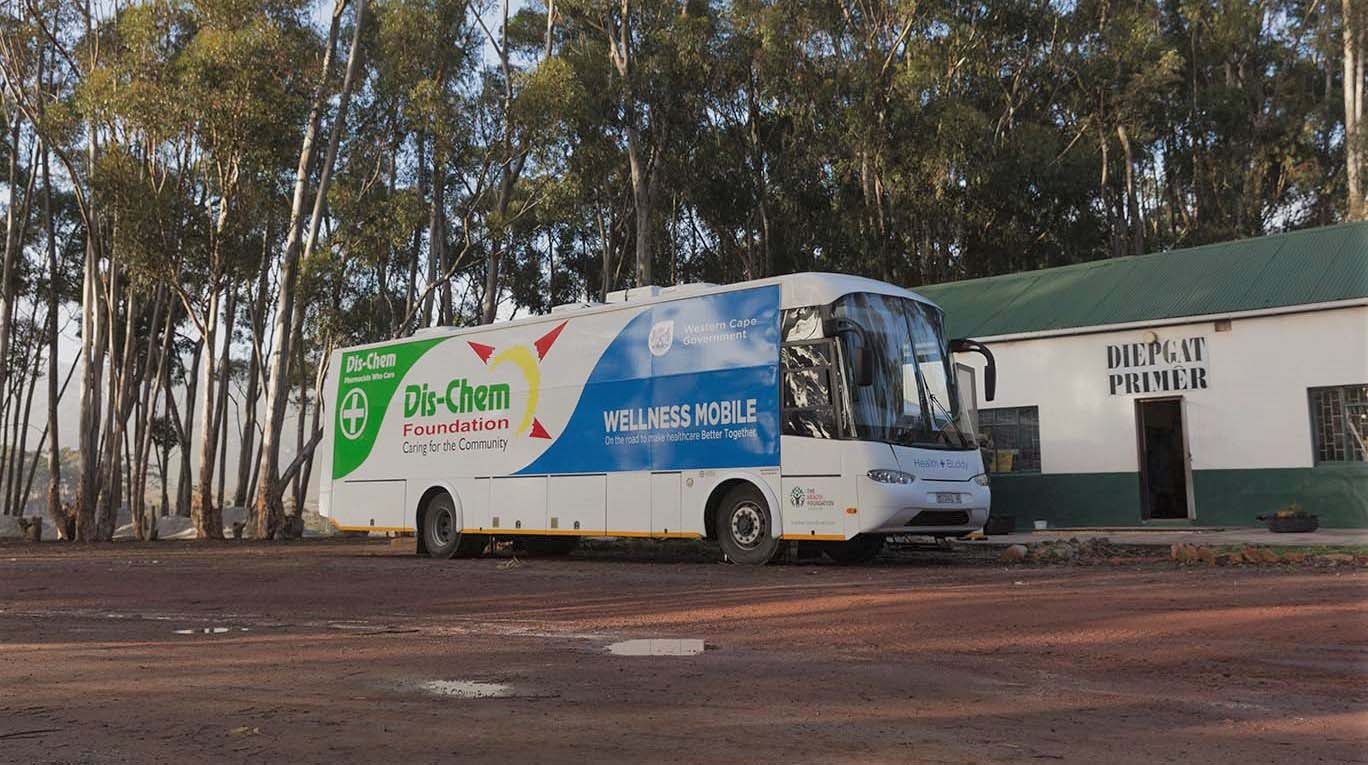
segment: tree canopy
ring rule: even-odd
[[[277,533],[284,495],[304,503],[330,348],[406,335],[428,325],[483,323],[646,283],[725,282],[804,270],[858,273],[910,286],[1188,246],[1362,217],[1363,12],[1359,0],[1268,2],[914,2],[910,0],[330,0],[25,0],[0,10],[0,178],[6,210],[0,391],[0,480],[8,513],[28,502],[39,445],[27,436],[34,389],[44,379],[54,397],[59,334],[79,336],[81,428],[64,434],[49,414],[49,513],[91,539],[107,535],[115,508],[146,495],[146,462],[181,454],[176,505],[213,535],[215,505],[256,500],[260,534]],[[60,509],[60,440],[81,446],[74,515]],[[243,445],[235,478],[225,474],[229,428]],[[294,439],[285,438],[287,409],[297,417]]]

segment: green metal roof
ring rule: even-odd
[[[1109,259],[1049,269],[920,287],[914,289],[946,310],[951,337],[982,337],[1237,312],[1368,297],[1368,222],[1358,222],[1151,254]]]

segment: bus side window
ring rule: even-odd
[[[838,438],[832,393],[833,347],[829,339],[786,344],[781,349],[782,373],[782,434],[818,438]]]

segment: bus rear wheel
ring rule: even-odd
[[[715,525],[719,542],[724,553],[731,562],[746,565],[765,565],[774,557],[780,547],[780,541],[774,536],[771,513],[763,494],[753,485],[746,483],[730,489],[716,509]]]
[[[447,559],[458,556],[473,556],[482,553],[488,541],[483,535],[462,534],[453,499],[448,494],[442,494],[430,500],[424,513],[422,533],[424,543],[428,556],[437,559]]]
[[[849,540],[838,542],[825,543],[823,551],[827,557],[839,564],[849,565],[869,562],[875,558],[882,549],[885,540],[882,536],[866,534],[860,534]]]

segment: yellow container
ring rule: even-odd
[[[994,468],[994,472],[1001,473],[1010,473],[1012,471],[1016,450],[999,450],[995,452]]]

